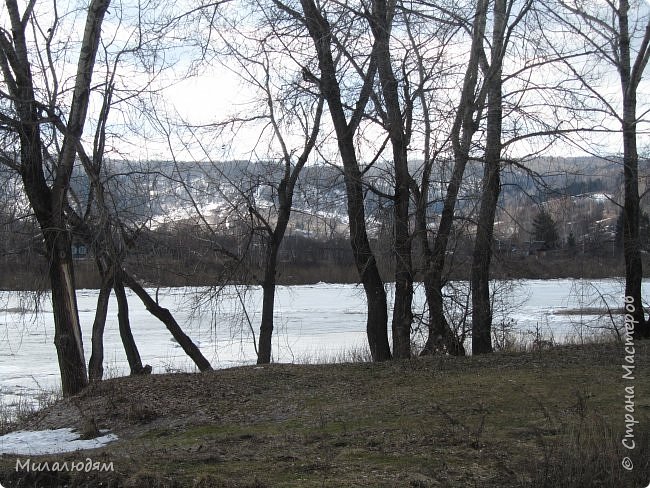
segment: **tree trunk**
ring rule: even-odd
[[[650,338],[650,325],[646,322],[642,300],[642,289],[643,267],[641,256],[640,235],[639,229],[640,223],[640,205],[638,183],[638,168],[636,98],[637,88],[631,65],[629,28],[628,21],[629,2],[625,0],[620,2],[619,8],[616,12],[619,20],[620,40],[618,44],[619,51],[619,71],[623,100],[623,117],[622,121],[623,139],[624,188],[623,231],[624,252],[626,276],[625,295],[632,298],[632,304],[635,309],[632,313],[635,323],[634,338]]]
[[[92,333],[92,350],[89,362],[89,377],[90,381],[101,381],[103,377],[103,364],[104,356],[103,337],[113,280],[104,276],[100,287]]]
[[[77,306],[71,250],[71,239],[66,227],[65,219],[54,211],[52,193],[43,174],[43,160],[38,120],[34,104],[27,103],[17,105],[21,121],[20,134],[21,156],[21,176],[25,191],[40,227],[45,244],[45,251],[48,262],[48,273],[50,281],[55,329],[55,343],[61,376],[63,396],[72,396],[87,386],[86,368]],[[34,95],[31,85],[31,74],[27,65],[23,74],[25,78],[17,77],[20,82],[19,91],[23,100],[32,100]]]
[[[634,338],[650,338],[649,326],[645,319],[642,297],[643,264],[641,259],[640,234],[639,230],[640,220],[640,211],[638,187],[638,156],[636,144],[636,126],[635,103],[633,95],[628,95],[625,102],[623,124],[624,158],[624,215],[623,236],[626,277],[625,292],[626,297],[631,297],[634,308],[632,315],[635,321]]]
[[[122,278],[124,282],[141,300],[149,312],[163,322],[174,338],[183,349],[188,356],[192,359],[200,371],[210,371],[213,369],[208,361],[203,355],[199,349],[183,331],[170,312],[166,308],[162,307],[154,300],[149,295],[139,283],[131,276],[127,272],[123,271]]]
[[[394,8],[389,9],[385,0],[375,0],[372,26],[377,45],[376,53],[378,70],[387,117],[386,123],[391,141],[395,173],[394,198],[394,217],[395,295],[392,323],[393,351],[394,358],[409,358],[411,354],[411,337],[413,286],[411,254],[411,243],[409,223],[410,183],[411,179],[408,166],[407,148],[408,144],[398,93],[398,83],[393,72],[390,55],[390,34]]]
[[[257,364],[266,364],[271,362],[272,336],[274,326],[274,306],[275,300],[277,261],[278,245],[272,237],[268,246],[264,277],[262,285],[263,295],[263,302],[258,351]]]
[[[65,134],[56,166],[45,169],[43,157],[44,150],[40,130],[41,119],[37,105],[29,55],[30,47],[24,32],[30,23],[32,2],[22,16],[16,0],[6,0],[6,7],[11,27],[11,37],[6,36],[7,30],[0,31],[0,47],[2,51],[4,84],[12,96],[7,98],[14,106],[21,150],[20,171],[26,194],[42,232],[48,257],[55,328],[55,339],[64,396],[74,395],[86,386],[88,381],[77,307],[71,251],[71,241],[64,212],[66,205],[77,145],[83,132],[91,89],[91,80],[104,16],[108,8],[109,0],[92,0],[88,7],[82,43],[80,47],[73,93],[68,116],[68,129]]]
[[[490,279],[490,269],[492,253],[493,227],[500,186],[499,164],[498,160],[489,162],[486,158],[482,189],[482,195],[473,255],[471,277],[472,307],[472,354],[489,353],[493,352],[491,336],[492,314],[489,285]]]
[[[346,154],[342,161],[349,161],[344,167],[348,212],[350,224],[350,240],[355,262],[367,300],[367,320],[366,331],[370,350],[373,361],[383,361],[391,359],[391,354],[387,331],[388,315],[386,294],[374,254],[371,249],[366,230],[365,213],[361,180],[361,175],[356,162],[352,137],[339,140],[339,146],[342,154]]]
[[[70,396],[77,393],[87,386],[88,382],[77,304],[71,250],[70,236],[64,231],[54,231],[44,230],[45,237],[49,253],[49,271],[55,330],[54,342],[56,347],[62,384],[62,392],[64,396]]]
[[[427,300],[429,311],[429,334],[421,355],[433,354],[436,351],[445,352],[454,356],[464,356],[466,353],[464,346],[450,326],[445,317],[442,290],[444,285],[440,279],[441,274],[434,273],[424,279],[425,295]]]
[[[500,188],[501,133],[502,129],[502,65],[506,19],[506,0],[495,0],[494,7],[491,65],[486,76],[487,92],[487,120],[485,157],[480,210],[478,218],[471,273],[472,303],[472,354],[489,353],[493,351],[491,336],[492,314],[489,285],[494,223]]]
[[[444,285],[443,276],[447,248],[453,224],[455,207],[468,157],[460,156],[456,158],[451,180],[448,186],[440,222],[433,248],[425,262],[427,266],[424,278],[425,291],[429,308],[429,335],[423,353],[432,353],[437,349],[441,349],[453,355],[465,355],[465,350],[446,320],[444,313],[444,307],[442,290]]]
[[[303,19],[316,48],[320,73],[320,90],[327,102],[335,131],[344,171],[350,232],[350,240],[355,262],[367,298],[367,336],[373,361],[381,361],[390,359],[391,355],[387,331],[388,315],[385,289],[368,239],[366,227],[362,179],[355,151],[354,138],[356,123],[348,124],[336,75],[336,69],[331,50],[332,39],[330,26],[319,10],[313,0],[301,0],[304,15]],[[357,112],[365,106],[367,99],[357,105]]]
[[[120,335],[130,368],[131,375],[151,373],[151,367],[143,367],[140,355],[136,344],[132,334],[129,317],[128,301],[121,278],[119,276],[115,278],[113,287],[117,301],[118,307],[118,319]]]
[[[429,311],[429,335],[422,354],[430,354],[439,349],[453,355],[465,355],[465,348],[449,325],[445,316],[442,290],[445,284],[443,278],[448,244],[453,226],[455,209],[466,166],[469,160],[471,143],[478,126],[474,119],[480,119],[485,101],[485,90],[481,89],[479,95],[475,94],[478,82],[479,62],[483,47],[488,1],[482,0],[477,2],[472,30],[472,42],[469,61],[466,69],[460,101],[457,108],[451,135],[454,157],[454,165],[451,178],[448,184],[438,229],[434,240],[433,251],[429,248],[426,230],[426,220],[425,209],[428,192],[424,186],[429,184],[428,175],[423,184],[422,193],[424,197],[421,207],[420,227],[424,237],[422,244],[425,256],[425,270],[424,283]]]
[[[300,173],[315,145],[320,127],[320,122],[325,101],[320,96],[316,109],[313,128],[307,136],[306,143],[293,169],[291,162],[291,155],[287,150],[278,124],[274,116],[272,116],[272,123],[277,136],[284,150],[284,174],[278,185],[278,200],[279,206],[276,225],[272,231],[267,221],[268,237],[265,264],[264,277],[262,285],[263,291],[263,303],[259,342],[257,364],[265,364],[271,362],[272,344],[272,336],[274,325],[274,310],[277,267],[277,257],[290,219],[293,203],[294,189]],[[271,97],[268,106],[272,106]]]

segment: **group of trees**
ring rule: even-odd
[[[21,183],[23,211],[37,220],[48,264],[55,320],[55,336],[64,394],[75,394],[91,379],[102,379],[102,335],[111,291],[118,299],[120,331],[133,373],[145,372],[130,331],[124,286],[129,287],[167,327],[202,371],[211,367],[166,309],[162,309],[128,269],[126,258],[151,221],[135,216],[114,197],[124,189],[108,160],[120,158],[133,133],[144,139],[157,137],[166,143],[170,171],[148,177],[171,179],[178,185],[176,196],[229,275],[215,276],[215,290],[245,272],[259,277],[264,294],[257,362],[270,362],[278,256],[292,213],[298,183],[314,160],[336,167],[344,184],[349,237],[354,263],[367,298],[367,341],[374,361],[412,356],[413,290],[415,274],[422,274],[428,305],[428,338],[422,352],[466,353],[447,318],[444,292],[454,229],[461,224],[470,229],[475,239],[470,273],[473,354],[492,352],[490,278],[496,214],[504,169],[535,173],[526,162],[558,145],[596,152],[595,136],[621,142],[625,192],[622,204],[627,295],[634,298],[637,337],[650,336],[641,300],[640,209],[637,137],[644,130],[647,107],[638,97],[650,55],[650,11],[644,2],[480,0],[472,2],[370,0],[356,3],[324,0],[258,0],[166,5],[156,1],[109,7],[109,0],[98,0],[63,13],[55,1],[46,5],[32,0],[22,7],[14,0],[5,0],[6,19],[0,27],[0,112],[1,162]],[[164,101],[165,85],[217,70],[234,73],[245,88],[247,105],[241,112],[201,122],[175,111]],[[93,354],[87,371],[76,304],[71,249],[73,235],[88,244],[102,281],[92,339]],[[369,228],[373,210],[390,214],[391,276],[382,276]],[[267,176],[232,174],[218,163],[226,147],[247,145],[250,159],[269,162]],[[181,160],[194,157],[232,183],[229,192],[216,182],[199,187],[181,176]],[[200,192],[218,194],[227,207],[216,216],[199,204]],[[387,295],[386,282],[395,282],[391,326]],[[460,201],[472,195],[475,209],[459,211]],[[147,173],[146,168],[126,167],[121,171],[135,177]],[[78,16],[85,22],[82,37],[76,38]],[[238,233],[236,248],[224,236]],[[73,186],[73,175],[87,184]]]
[[[564,242],[560,237],[557,223],[551,214],[543,208],[534,218],[532,222],[532,236],[534,240],[543,245],[544,250],[550,250],[562,248],[562,247],[575,248],[579,242],[573,231],[569,232]],[[599,234],[607,233],[607,242],[612,242],[617,249],[622,250],[624,241],[623,228],[624,230],[624,214],[622,211],[616,219],[614,224],[606,227],[608,228],[598,228],[597,222],[594,226],[593,233],[597,234],[592,237],[597,240]],[[650,244],[650,217],[646,212],[642,212],[639,224],[639,242],[642,250],[647,251]],[[583,235],[579,238],[584,241],[587,236]]]
[[[118,303],[120,333],[133,374],[147,372],[151,369],[143,366],[131,332],[125,285],[132,289],[150,311],[164,323],[201,370],[209,369],[210,365],[168,312],[158,305],[122,265],[124,255],[139,229],[129,225],[128,217],[115,212],[104,171],[110,112],[121,104],[131,103],[139,93],[117,90],[121,58],[143,53],[156,38],[149,39],[141,35],[142,24],[121,45],[120,9],[107,26],[110,0],[94,0],[89,4],[61,12],[58,4],[39,4],[34,0],[23,6],[14,0],[7,0],[4,7],[3,24],[0,30],[0,67],[3,77],[0,93],[1,163],[22,185],[22,192],[12,204],[22,218],[33,217],[40,229],[42,249],[47,265],[53,308],[56,346],[64,396],[74,394],[86,386],[89,379],[101,379],[103,372],[103,332],[111,290],[115,293]],[[73,236],[81,238],[92,251],[102,282],[92,334],[92,355],[87,369],[77,306],[72,249]],[[71,181],[80,168],[87,182],[87,195],[73,193]],[[155,63],[147,61],[150,71]],[[104,76],[100,83],[92,80]]]

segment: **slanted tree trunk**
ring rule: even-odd
[[[152,372],[150,367],[143,367],[140,355],[136,344],[132,334],[129,317],[128,301],[121,277],[119,275],[115,277],[113,288],[117,300],[118,308],[118,316],[119,330],[121,338],[130,368],[131,375],[144,374]]]
[[[124,283],[136,293],[150,312],[164,323],[184,350],[195,362],[201,371],[212,369],[209,363],[190,339],[186,336],[169,311],[159,306],[136,281],[120,265],[120,258],[115,251],[108,226],[102,229],[101,225],[96,227],[80,218],[69,205],[66,210],[67,217],[74,230],[95,253],[97,268],[102,279],[92,335],[92,352],[89,364],[91,381],[100,381],[103,376],[103,337],[111,288],[115,291],[118,304],[118,319],[120,333],[132,374],[148,374],[152,371],[149,365],[142,366],[141,359],[131,331],[129,318],[128,303],[124,288]],[[102,194],[103,190],[98,190],[98,196]],[[103,203],[103,195],[99,198]]]
[[[391,359],[391,355],[387,332],[388,318],[386,295],[383,282],[367,234],[362,179],[355,150],[354,138],[360,117],[359,113],[365,109],[369,93],[370,84],[376,72],[376,67],[371,59],[361,96],[350,123],[346,119],[335,65],[331,50],[332,40],[331,27],[313,0],[301,0],[304,17],[281,4],[277,4],[305,23],[316,50],[320,72],[320,91],[327,102],[337,139],[338,146],[343,166],[344,179],[346,190],[351,245],[355,262],[367,300],[367,324],[366,328],[370,351],[374,361],[382,361]]]
[[[210,371],[213,369],[208,361],[203,355],[199,349],[183,331],[168,309],[160,306],[134,278],[125,271],[122,271],[122,280],[141,300],[149,312],[163,322],[174,338],[184,351],[194,362],[200,371]]]

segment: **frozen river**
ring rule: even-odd
[[[317,362],[339,357],[343,352],[365,349],[365,304],[362,287],[353,285],[318,284],[278,288],[273,353],[274,360],[280,362]],[[539,332],[546,338],[561,342],[568,336],[578,340],[593,333],[593,326],[611,325],[611,320],[592,314],[562,314],[568,310],[603,308],[606,302],[613,307],[621,307],[624,287],[622,280],[522,280],[510,283],[496,282],[500,312],[495,315],[495,328],[507,323],[520,337],[532,339]],[[252,329],[257,333],[261,296],[260,288],[242,289],[230,287],[218,302],[206,298],[205,290],[194,288],[169,288],[159,290],[159,302],[174,314],[175,318],[216,368],[252,363],[256,360]],[[48,294],[38,300],[31,294],[0,291],[0,389],[5,403],[10,403],[20,396],[32,397],[37,391],[57,388],[59,379],[55,347],[53,343],[53,321]],[[129,304],[134,338],[138,344],[143,363],[152,365],[154,373],[194,370],[193,364],[173,339],[163,324],[149,314],[136,296],[130,293]],[[116,301],[112,297],[105,332],[105,372],[108,377],[128,374],[128,365],[119,338]],[[79,290],[78,297],[87,361],[90,356],[90,337],[97,297],[97,290]],[[417,314],[423,307],[423,292],[418,288],[414,308]],[[465,286],[460,282],[457,296],[461,297]],[[242,314],[244,304],[247,312]]]

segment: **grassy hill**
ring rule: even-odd
[[[282,365],[240,367],[203,374],[177,374],[111,379],[95,385],[79,396],[62,401],[26,420],[23,426],[38,429],[75,426],[83,432],[105,427],[118,434],[120,440],[99,450],[40,457],[31,456],[32,460],[75,461],[90,459],[115,464],[113,473],[37,473],[15,472],[16,456],[0,457],[0,481],[4,486],[253,487],[539,487],[646,486],[650,480],[650,343],[637,344],[634,352],[635,380],[622,378],[626,352],[617,344],[566,346],[541,351],[462,358],[433,357],[376,364]],[[628,451],[621,443],[626,431],[625,386],[634,386],[633,415],[636,421],[627,432],[634,436],[635,448]],[[623,469],[620,462],[628,455],[634,464],[632,472]]]

